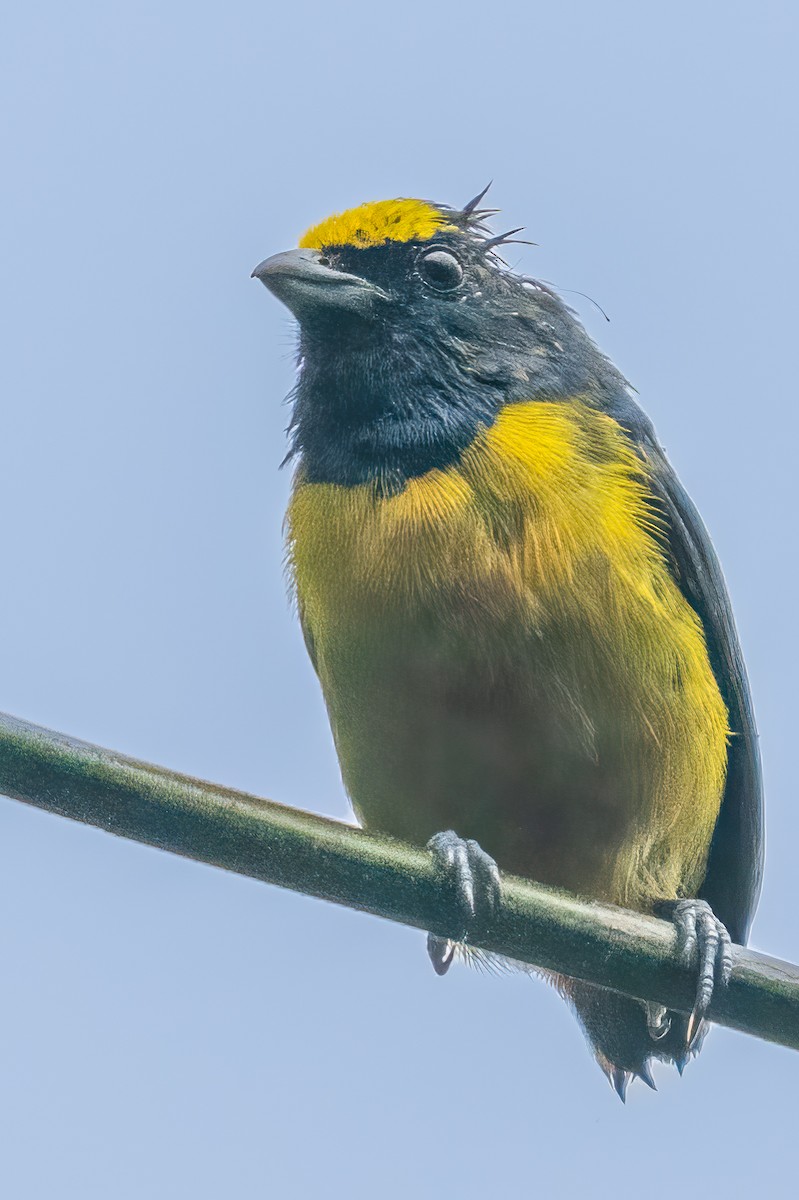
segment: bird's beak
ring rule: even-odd
[[[251,274],[258,279],[279,299],[287,306],[300,322],[347,313],[369,318],[388,297],[382,289],[362,277],[336,270],[325,263],[323,256],[319,251],[311,249],[296,249],[274,255],[260,263]]]

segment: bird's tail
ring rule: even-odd
[[[638,1077],[654,1090],[655,1084],[651,1069],[651,1059],[658,1059],[674,1063],[681,1073],[689,1059],[698,1052],[706,1031],[704,1022],[693,1032],[689,1045],[688,1016],[651,1004],[647,1004],[602,987],[571,979],[561,979],[559,988],[573,1007],[599,1064],[620,1097],[624,1101],[629,1080]]]

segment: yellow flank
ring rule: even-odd
[[[660,516],[647,486],[646,467],[616,422],[576,398],[562,403],[531,402],[506,406],[492,427],[480,433],[457,465],[410,480],[400,493],[383,497],[373,488],[297,482],[287,517],[289,558],[304,627],[310,638],[352,800],[366,822],[391,829],[387,807],[401,801],[381,792],[380,749],[363,746],[373,708],[383,703],[379,690],[358,700],[369,670],[362,663],[385,629],[429,629],[432,620],[467,662],[508,661],[578,727],[589,757],[593,746],[616,748],[621,832],[596,849],[594,878],[572,876],[567,854],[560,866],[535,862],[535,816],[530,814],[530,874],[618,903],[646,909],[655,900],[697,894],[725,783],[728,716],[709,662],[701,624],[671,576],[660,536]],[[395,683],[389,676],[378,685],[389,692]]]
[[[336,246],[352,246],[360,248],[381,245],[389,241],[403,242],[428,240],[444,229],[453,230],[455,226],[448,224],[445,217],[437,208],[424,200],[400,199],[366,203],[339,214],[333,215],[308,230],[299,241],[300,248],[321,249]]]

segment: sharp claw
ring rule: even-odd
[[[449,939],[437,937],[429,932],[427,940],[427,950],[436,974],[442,976],[446,973],[454,960],[456,944]]]

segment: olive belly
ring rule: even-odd
[[[627,715],[615,711],[611,696],[599,714],[586,711],[585,698],[568,693],[568,687],[534,662],[481,663],[467,656],[456,664],[452,656],[408,645],[400,652],[363,655],[354,679],[352,657],[336,670],[336,686],[325,690],[344,782],[360,821],[366,826],[422,845],[439,830],[452,828],[461,836],[476,839],[504,870],[587,894],[612,899],[616,859],[636,826],[639,787],[630,770],[648,756],[634,753]]]

